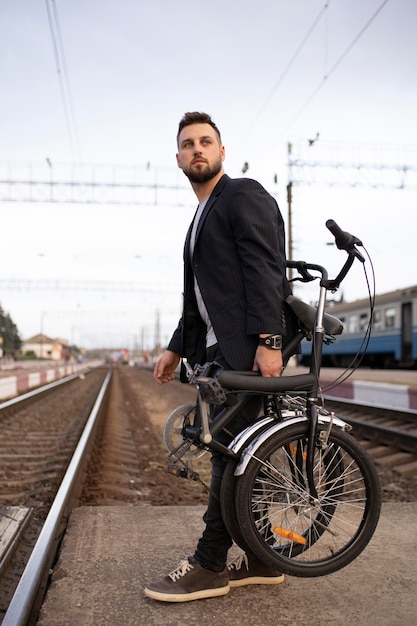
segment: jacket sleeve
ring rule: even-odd
[[[286,334],[282,324],[282,304],[286,296],[285,238],[283,221],[277,204],[273,197],[257,182],[249,179],[240,179],[229,205],[229,219],[233,230],[235,243],[241,262],[247,308],[246,312],[247,334],[272,333]]]
[[[175,330],[168,344],[167,349],[171,351],[181,355],[182,349],[182,330],[183,322],[181,318],[176,329]]]

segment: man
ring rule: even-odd
[[[189,180],[200,203],[186,238],[184,253],[184,301],[183,314],[167,348],[156,363],[154,376],[159,385],[171,381],[182,356],[192,365],[215,360],[226,369],[259,371],[264,376],[280,376],[283,366],[281,347],[290,333],[283,303],[290,290],[285,274],[285,238],[283,221],[276,202],[258,182],[248,179],[230,179],[224,172],[225,151],[218,128],[207,113],[185,113],[179,125],[177,163]],[[161,580],[147,585],[145,595],[156,600],[178,602],[224,595],[233,587],[249,584],[279,584],[285,579],[282,574],[267,567],[252,555],[246,554],[227,567],[227,553],[233,542],[223,522],[219,499],[221,482],[226,462],[220,454],[212,453],[212,474],[208,507],[204,517],[206,527],[193,555],[181,562],[177,569]],[[258,416],[262,400],[255,396],[249,406],[216,438],[227,446],[235,434]]]

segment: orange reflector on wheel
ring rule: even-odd
[[[295,458],[297,451],[297,447],[296,445],[290,444],[289,447],[291,453]],[[307,455],[306,451],[303,451],[302,456],[304,461],[306,460],[307,456]]]
[[[290,530],[286,529],[277,526],[273,528],[273,532],[291,541],[305,545],[307,543],[307,539],[303,536]]]

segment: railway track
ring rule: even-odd
[[[35,398],[0,409],[0,441],[3,451],[0,455],[0,475],[4,486],[0,495],[0,507],[25,506],[30,512],[28,522],[14,555],[10,556],[0,576],[0,621],[4,615],[5,626],[19,626],[30,622],[17,620],[15,612],[8,622],[10,609],[22,603],[23,592],[16,599],[16,580],[25,575],[24,567],[33,555],[57,493],[68,486],[62,485],[62,480],[82,435],[84,425],[89,423],[90,415],[108,370],[96,370],[83,379],[76,375],[57,395],[57,389]],[[205,502],[206,494],[201,484],[176,479],[166,473],[166,453],[161,443],[161,430],[166,417],[176,406],[193,402],[196,396],[193,388],[175,381],[162,387],[154,384],[149,371],[121,366],[113,369],[106,404],[106,411],[97,427],[94,446],[88,454],[89,463],[85,465],[85,478],[77,481],[81,488],[78,494],[72,496],[75,505],[100,505],[137,503],[164,505],[199,504]],[[383,483],[385,499],[397,500],[417,499],[417,487],[411,467],[417,460],[416,448],[409,443],[416,437],[416,417],[384,411],[327,401],[325,405],[354,426],[353,432],[367,448],[375,460]],[[208,478],[209,456],[204,454],[196,468],[204,479]],[[60,533],[55,532],[52,553],[58,549],[59,539],[65,531],[65,516],[61,510]],[[70,505],[61,505],[67,517]],[[91,392],[87,393],[87,381],[91,381]],[[84,449],[77,462],[87,456]],[[48,583],[44,578],[40,590]]]
[[[77,498],[77,480],[84,467],[86,445],[80,459],[75,463],[72,480],[68,482],[68,469],[86,431],[99,393],[106,376],[106,370],[98,369],[82,375],[74,375],[0,405],[0,444],[3,451],[0,455],[0,475],[3,483],[0,498],[0,522],[8,524],[13,530],[13,523],[18,517],[22,524],[16,526],[11,543],[3,553],[0,565],[0,617],[12,624],[25,624],[38,594],[46,584],[45,572],[49,569],[65,526],[64,520],[70,509],[70,498]],[[26,575],[25,591],[19,596],[19,588]],[[11,607],[14,602],[17,612]]]
[[[26,518],[12,547],[3,560],[0,575],[0,622],[10,626],[22,626],[36,623],[38,610],[48,583],[48,573],[59,548],[71,508],[81,504],[122,504],[142,502],[148,504],[196,504],[204,501],[201,486],[187,484],[183,481],[172,488],[172,479],[166,472],[165,452],[162,447],[160,435],[155,434],[146,410],[147,398],[132,391],[134,380],[121,374],[136,373],[129,368],[114,369],[110,380],[111,370],[97,369],[82,377],[78,375],[22,397],[0,405],[0,444],[6,452],[0,456],[0,476],[3,480],[0,498],[0,521],[24,513]],[[170,413],[171,406],[160,398],[159,414],[152,405],[152,416]],[[109,379],[106,397],[100,397],[108,375]],[[147,372],[147,390],[151,378]]]
[[[375,407],[362,406],[344,402],[326,401],[327,410],[332,410],[354,427],[352,433],[367,449],[373,458],[377,466],[381,471],[385,468],[389,468],[404,478],[414,478],[417,474],[417,416],[413,413],[409,413],[403,410],[396,411]]]

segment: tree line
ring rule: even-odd
[[[17,326],[13,321],[9,313],[5,312],[0,304],[0,355],[4,356],[9,355],[14,356],[20,349],[22,343]]]

